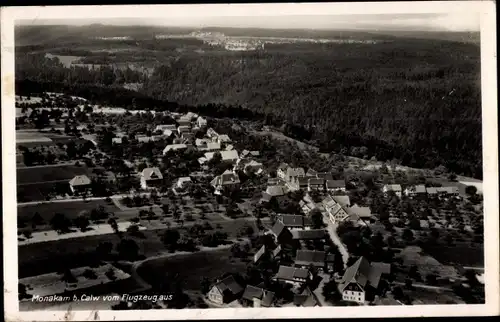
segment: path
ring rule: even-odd
[[[322,208],[323,220],[325,224],[326,222],[327,226],[327,231],[335,245],[337,246],[339,251],[342,256],[343,261],[344,265],[344,268],[347,268],[347,264],[349,259],[349,255],[348,251],[346,247],[342,242],[336,231],[337,227],[337,225],[333,224],[330,220],[326,212]]]
[[[434,286],[419,284],[412,284],[412,287],[430,290],[439,291],[454,291],[450,288],[442,287],[438,286]],[[393,281],[395,282],[392,282],[394,285],[405,286],[405,283],[401,282]]]
[[[89,197],[85,198],[80,198],[62,199],[58,199],[47,201],[38,201],[22,202],[17,204],[17,206],[21,206],[19,207],[25,206],[41,204],[47,204],[61,202],[76,202],[87,201],[100,200],[104,200],[109,197]],[[131,194],[119,194],[115,195],[109,196],[110,199],[119,199],[127,197],[131,197]],[[145,193],[140,193],[136,195],[144,196],[148,196],[152,193],[148,192],[143,192]]]

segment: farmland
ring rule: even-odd
[[[63,166],[53,166],[30,168],[23,168],[17,170],[17,185],[27,185],[41,182],[54,181],[60,181],[69,180],[73,178],[74,176],[83,174],[90,175],[91,171],[87,167],[83,166],[61,165]]]

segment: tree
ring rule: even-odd
[[[35,212],[35,213],[32,218],[32,223],[35,225],[40,225],[44,223],[44,220],[38,212]]]
[[[74,283],[78,282],[77,281],[76,277],[75,277],[70,269],[66,267],[63,272],[63,275],[61,279],[63,281],[70,284]]]
[[[110,242],[102,242],[97,246],[96,251],[99,257],[104,257],[108,256],[111,252],[113,248],[113,244]]]
[[[135,241],[131,239],[122,239],[118,245],[117,244],[117,249],[119,257],[125,260],[129,260],[132,261],[137,259],[139,252],[139,247]]]
[[[410,219],[409,225],[410,229],[415,230],[419,230],[421,229],[420,220],[414,217],[415,218]]]
[[[176,229],[167,229],[164,233],[161,239],[165,246],[170,247],[168,248],[174,249],[178,242],[180,238],[180,234],[178,230]]]
[[[343,298],[342,297],[334,280],[333,279],[328,282],[324,284],[323,288],[322,293],[325,299],[326,300],[332,303],[334,303],[341,300]]]
[[[88,279],[92,279],[93,280],[97,279],[97,275],[94,270],[90,269],[85,269],[85,270],[82,275],[83,276]]]
[[[470,185],[465,188],[465,190],[466,194],[470,196],[472,196],[476,194],[477,192],[477,187],[475,186]]]
[[[112,281],[116,280],[116,276],[115,271],[111,266],[106,272],[105,274],[107,278],[111,280]]]
[[[50,223],[53,229],[59,233],[66,233],[70,231],[70,227],[71,223],[70,221],[64,214],[60,213],[56,213],[52,219],[51,219]]]
[[[208,293],[210,289],[210,285],[211,285],[210,281],[207,277],[203,277],[200,284],[201,284],[201,291],[204,295]]]
[[[313,209],[310,214],[311,219],[313,228],[315,229],[319,229],[323,227],[324,227],[323,215],[322,214],[318,209]]]
[[[119,227],[117,222],[116,219],[112,218],[109,218],[108,220],[108,224],[110,225],[114,232],[118,234],[120,231],[119,232]]]
[[[403,230],[402,238],[406,241],[409,242],[413,241],[414,237],[414,236],[413,232],[409,229],[407,229],[407,228]]]
[[[85,216],[79,216],[74,219],[74,225],[78,228],[83,232],[87,230],[90,224],[90,223],[89,219]]]

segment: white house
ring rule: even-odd
[[[163,181],[163,177],[158,167],[153,167],[151,168],[145,168],[141,173],[141,178],[140,180],[142,189],[147,189],[160,186],[161,185]]]
[[[280,281],[291,284],[295,286],[299,286],[304,284],[313,277],[308,269],[299,268],[281,265],[274,279]]]
[[[405,188],[404,193],[406,196],[411,197],[417,196],[420,195],[425,195],[426,193],[426,189],[425,185],[413,185],[415,186],[410,186]]]
[[[402,195],[402,189],[401,185],[397,184],[387,184],[389,185],[384,185],[382,190],[385,196],[386,194],[386,197],[391,190],[396,196],[401,197]]]
[[[81,193],[82,193],[89,190],[91,185],[91,180],[85,175],[79,175],[74,177],[69,181],[69,185],[71,190],[74,194]]]
[[[170,144],[172,145],[167,145],[163,151],[163,153],[164,155],[170,151],[172,150],[175,151],[179,150],[183,150],[187,149],[188,146],[185,144]]]
[[[242,286],[238,284],[232,275],[230,275],[225,278],[221,280],[216,282],[210,289],[207,295],[208,300],[219,305],[223,305],[223,304],[231,302],[236,299],[241,295],[244,290]]]

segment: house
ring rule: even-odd
[[[324,251],[308,250],[297,250],[295,259],[294,264],[296,267],[307,268],[311,266],[324,271],[332,271],[334,266],[334,254],[328,254]]]
[[[91,187],[91,180],[85,175],[78,175],[74,177],[69,181],[70,190],[75,194],[83,193],[84,192],[88,191]]]
[[[316,177],[318,173],[317,171],[311,168],[309,168],[306,174],[306,177]]]
[[[450,196],[457,196],[459,195],[459,191],[458,187],[454,186],[449,186],[451,187],[438,187],[437,190],[438,195],[441,196],[445,197]]]
[[[360,257],[354,264],[347,268],[342,278],[339,283],[339,290],[344,301],[350,301],[360,303],[364,303],[368,296],[377,292],[382,275],[390,273],[390,265],[385,263],[371,263],[364,257]]]
[[[347,211],[345,206],[341,204],[337,201],[331,196],[327,196],[322,202],[322,204],[325,210],[328,215],[331,222],[335,224],[343,220],[349,215]]]
[[[345,182],[344,180],[327,180],[326,183],[326,190],[330,192],[344,192],[346,191],[346,187]]]
[[[177,130],[179,135],[183,136],[186,132],[187,133],[191,132],[191,127],[186,125],[180,125]]]
[[[141,173],[141,178],[140,180],[142,189],[146,189],[160,186],[163,182],[163,177],[158,167],[153,167],[151,168],[145,168]]]
[[[368,207],[361,207],[356,204],[355,203],[352,207],[348,208],[348,213],[355,216],[357,221],[358,220],[360,219],[363,220],[367,220],[371,218],[372,218],[372,216],[371,209]]]
[[[275,280],[284,282],[292,284],[296,286],[299,286],[309,281],[312,277],[312,275],[308,269],[299,268],[281,265],[279,268],[278,272],[275,277]]]
[[[190,177],[182,177],[178,178],[175,188],[179,190],[185,189],[188,184],[191,183],[192,183],[192,181]]]
[[[426,195],[426,189],[425,185],[416,185],[412,186],[406,187],[405,191],[404,189],[404,194],[409,197],[413,197],[421,195]]]
[[[298,215],[283,214],[283,215],[278,216],[278,220],[286,227],[291,230],[296,229],[309,229],[312,225],[310,218],[305,217]]]
[[[220,144],[223,144],[231,142],[231,140],[228,135],[224,134],[220,135],[218,135],[217,140]]]
[[[151,137],[141,134],[140,135],[136,135],[135,137],[138,142],[145,143],[151,141]]]
[[[283,180],[285,180],[287,171],[288,171],[289,165],[286,163],[281,163],[277,169],[277,177]]]
[[[251,160],[251,161],[247,163],[244,167],[244,173],[247,175],[254,174],[259,175],[263,173],[263,165],[262,163]]]
[[[401,197],[402,195],[402,189],[401,185],[397,184],[387,184],[389,185],[384,185],[382,190],[385,196],[387,196],[389,192],[393,192],[396,196]]]
[[[294,190],[298,190],[300,189],[298,179],[300,177],[304,177],[305,173],[303,168],[287,168],[286,174],[285,176],[285,180],[290,188],[290,189]]]
[[[232,275],[230,275],[215,283],[210,289],[207,295],[208,300],[214,303],[221,305],[231,302],[237,299],[241,294],[244,290],[242,286],[238,284]]]
[[[208,142],[212,142],[208,139],[201,139],[197,138],[195,141],[195,146],[200,150],[206,148]]]
[[[211,184],[215,189],[215,194],[219,194],[223,191],[233,191],[239,188],[240,182],[238,175],[232,171],[228,170],[227,169],[224,173],[216,177],[212,180]]]
[[[343,207],[351,207],[350,200],[349,196],[345,195],[333,195],[332,198],[334,201]]]
[[[215,153],[220,153],[222,162],[235,163],[239,158],[238,153],[236,150],[232,150],[230,151],[210,152],[205,153],[205,157],[207,160],[211,160],[214,157]]]
[[[210,141],[209,139],[196,139],[195,142],[195,144],[198,150],[201,151],[217,151],[221,149],[221,147],[219,143]]]
[[[121,137],[119,138],[112,138],[112,144],[122,144],[122,139]]]
[[[177,130],[177,126],[174,124],[163,124],[161,125],[157,125],[154,131],[155,132],[159,131],[164,133],[165,135],[165,131],[169,131],[172,132]]]
[[[257,263],[264,255],[265,253],[266,255],[266,248],[264,244],[256,253],[254,256],[254,263]]]
[[[317,208],[316,205],[309,194],[307,192],[299,204],[304,214],[308,215],[312,210]]]
[[[310,178],[308,181],[308,191],[320,191],[324,190],[325,184],[325,180],[322,178]]]
[[[179,127],[187,127],[191,128],[191,119],[184,116],[183,116],[177,120],[177,122],[179,125]]]
[[[167,154],[169,151],[173,151],[184,150],[188,148],[189,147],[185,144],[171,144],[166,146],[163,151],[163,155]]]
[[[322,229],[311,229],[309,230],[294,230],[290,231],[292,235],[292,239],[295,240],[321,240],[326,238],[327,236],[326,231]]]
[[[302,177],[298,177],[297,180],[299,189],[304,190],[308,190],[309,184],[309,179],[312,179],[309,177],[306,176]]]
[[[219,135],[216,131],[211,128],[209,128],[206,133],[207,137],[208,137],[212,139],[216,139]]]
[[[225,149],[227,151],[233,150],[234,148],[234,146],[230,144],[226,146]]]
[[[277,258],[277,256],[279,256],[281,252],[282,248],[281,249],[281,245],[278,245],[272,252],[272,258]]]
[[[271,229],[271,233],[273,236],[276,243],[281,244],[288,244],[292,241],[292,237],[293,237],[289,229],[285,227],[285,226],[282,222],[278,221],[277,221],[276,222]]]
[[[250,152],[251,151],[249,151],[245,149],[241,152],[240,157],[243,158],[244,158],[248,156]]]
[[[182,139],[183,137],[183,142],[188,142],[194,139],[195,138],[195,134],[191,132],[183,132],[181,135]]]
[[[427,187],[426,190],[427,195],[429,195],[431,197],[436,197],[438,196],[438,192],[437,187]]]
[[[295,294],[293,302],[295,306],[302,307],[314,307],[319,306],[318,300],[317,300],[315,296],[309,288],[310,287],[306,287],[303,292],[299,294]]]
[[[245,289],[241,299],[244,304],[249,306],[256,307],[270,307],[273,305],[275,298],[275,294],[262,288],[256,287],[251,285],[247,285]]]
[[[265,192],[267,194],[271,196],[272,197],[277,197],[284,196],[287,192],[286,188],[284,186],[280,185],[277,185],[273,186],[268,186]]]
[[[199,128],[203,128],[203,127],[207,126],[207,120],[204,118],[200,116],[197,120],[197,124]]]

